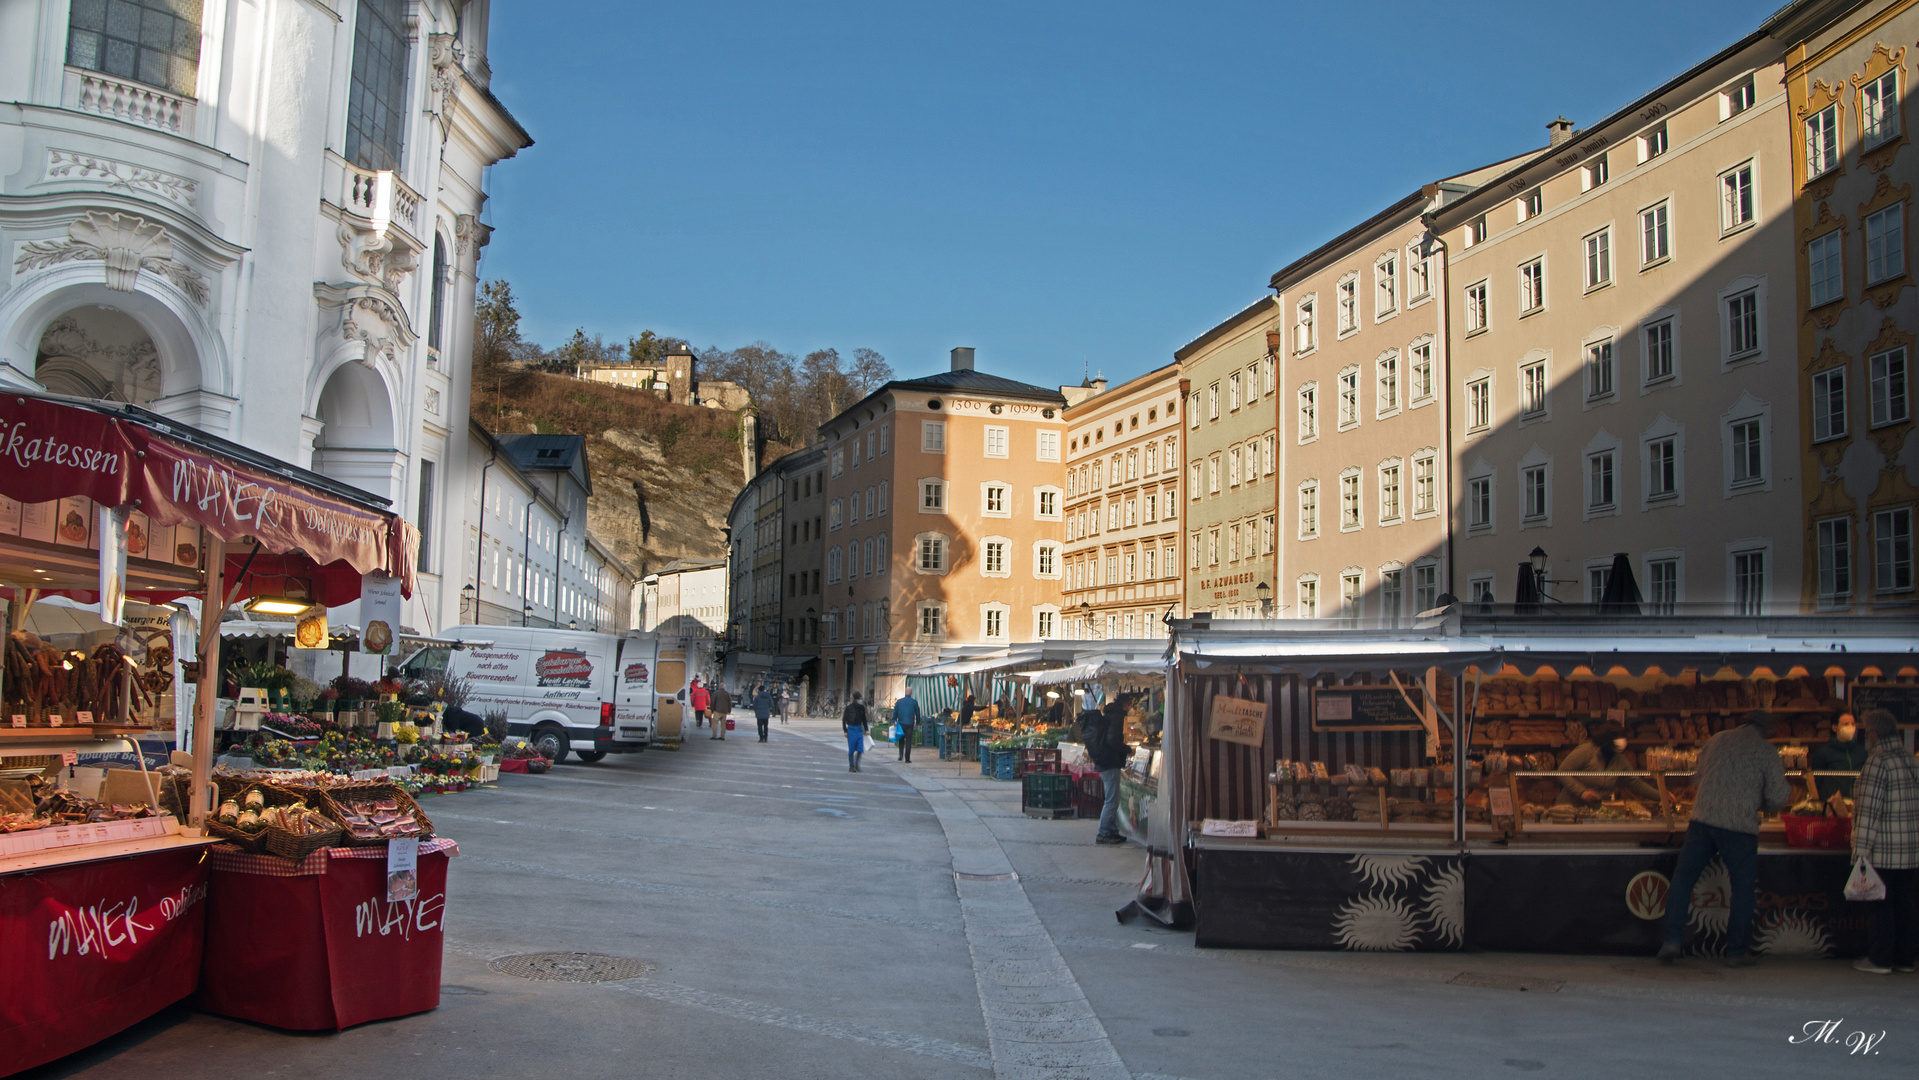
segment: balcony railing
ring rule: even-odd
[[[389,223],[397,225],[410,236],[417,239],[420,235],[421,196],[412,190],[391,171],[368,171],[348,163],[343,163],[343,179],[340,205],[350,213],[375,222],[377,228]]]
[[[92,71],[68,66],[63,91],[63,107],[119,120],[182,136],[191,136],[194,127],[195,100],[157,88]]]

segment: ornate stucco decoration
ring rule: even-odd
[[[194,207],[199,187],[196,181],[168,173],[107,158],[49,148],[42,178],[47,181],[85,181],[105,184],[109,189],[135,194],[153,195],[189,209]]]
[[[399,351],[410,347],[417,337],[402,307],[392,295],[381,287],[361,284],[342,287],[316,283],[315,292],[323,310],[337,313],[337,321],[329,331],[346,341],[365,343],[364,354],[355,359],[371,368],[376,357],[384,357],[389,363],[396,363]]]
[[[470,245],[476,249],[485,247],[490,241],[491,228],[479,222],[474,215],[460,214],[455,219],[456,254],[464,257]]]
[[[342,266],[360,280],[396,291],[406,275],[419,267],[419,253],[390,229],[369,228],[350,217],[343,217],[336,235],[343,248]]]
[[[91,211],[69,225],[67,239],[31,242],[23,245],[15,261],[16,272],[43,268],[65,262],[98,260],[104,263],[106,287],[123,292],[135,292],[139,271],[144,270],[169,279],[201,307],[208,303],[209,291],[205,278],[185,263],[173,258],[172,242],[164,227],[130,214]]]
[[[432,71],[428,84],[427,111],[442,115],[451,111],[457,102],[465,55],[464,49],[455,34],[429,34],[429,61]]]

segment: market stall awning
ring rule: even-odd
[[[228,553],[229,581],[245,569],[241,598],[283,588],[288,578],[297,579],[315,601],[334,607],[359,597],[361,575],[380,571],[399,578],[403,595],[412,596],[418,530],[383,507],[385,500],[134,407],[51,395],[16,392],[0,396],[0,495],[32,505],[79,499],[143,514],[156,526],[193,525],[236,547]],[[150,588],[129,588],[129,595],[158,602],[194,592],[192,587],[149,581]],[[49,571],[42,574],[49,590],[92,600],[92,593]]]
[[[1164,660],[1146,661],[1100,660],[1069,667],[1038,672],[1031,675],[1031,682],[1037,686],[1093,681],[1109,675],[1142,674],[1164,675],[1168,666]]]

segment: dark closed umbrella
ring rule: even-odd
[[[1602,614],[1640,614],[1640,605],[1643,599],[1632,570],[1630,559],[1626,552],[1615,553],[1604,591],[1600,599],[1600,610]]]

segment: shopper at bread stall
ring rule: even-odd
[[[1812,749],[1808,759],[1809,767],[1816,772],[1859,772],[1865,765],[1869,752],[1864,740],[1857,737],[1857,723],[1852,713],[1844,713],[1836,721],[1829,741]],[[1819,793],[1824,798],[1836,791],[1848,798],[1853,798],[1855,778],[1850,776],[1840,777],[1816,777]]]
[[[1869,951],[1853,967],[1867,973],[1913,972],[1919,955],[1919,905],[1915,899],[1915,877],[1919,867],[1919,761],[1907,750],[1893,713],[1875,708],[1864,715],[1873,746],[1858,779],[1852,830],[1852,854],[1855,860],[1863,858],[1876,870],[1886,886],[1886,899],[1870,902]]]
[[[1791,792],[1778,751],[1768,740],[1778,719],[1768,711],[1753,711],[1742,724],[1713,736],[1700,750],[1695,771],[1696,793],[1686,837],[1668,890],[1663,943],[1656,957],[1663,963],[1672,963],[1681,957],[1693,889],[1715,851],[1727,868],[1730,890],[1725,962],[1728,967],[1749,967],[1756,961],[1746,949],[1756,905],[1757,845],[1760,811],[1775,812],[1789,804]]]
[[[1593,726],[1588,739],[1570,751],[1559,767],[1559,772],[1620,773],[1635,771],[1633,762],[1626,752],[1627,739],[1622,725],[1610,721]],[[1620,789],[1657,804],[1659,797],[1658,789],[1636,777],[1601,776],[1589,778],[1559,777],[1562,789],[1556,803],[1564,805],[1578,802],[1597,803],[1615,795]]]

